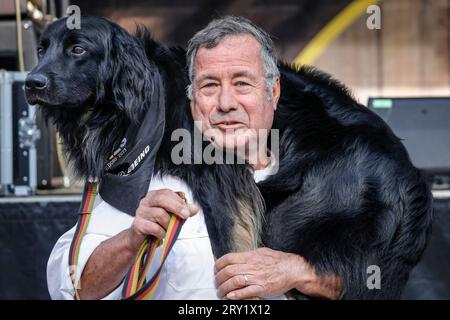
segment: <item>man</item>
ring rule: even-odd
[[[263,248],[245,252],[225,255],[215,261],[201,207],[193,202],[192,192],[183,180],[171,176],[153,176],[147,196],[141,200],[134,219],[112,207],[98,196],[94,206],[91,220],[80,250],[77,278],[80,284],[79,294],[81,299],[119,299],[122,288],[122,281],[140,246],[147,236],[164,237],[169,220],[169,211],[187,219],[162,271],[160,283],[154,299],[214,299],[218,298],[241,299],[254,297],[269,298],[285,298],[284,294],[293,288],[307,295],[329,298],[339,298],[341,291],[340,278],[331,276],[319,277],[314,270],[300,255]],[[276,56],[272,41],[264,32],[244,19],[228,17],[211,23],[208,27],[196,34],[190,43],[188,54],[190,65],[191,86],[188,91],[193,119],[202,123],[201,129],[217,147],[233,152],[256,141],[257,149],[247,148],[243,155],[246,160],[257,159],[253,164],[255,182],[261,182],[276,171],[277,157],[267,149],[267,141],[255,135],[255,131],[271,128],[280,93],[280,82]],[[50,294],[54,299],[73,299],[74,293],[68,270],[68,251],[74,232],[73,228],[59,239],[49,259],[47,274]],[[190,204],[187,207],[175,191],[184,191]],[[261,217],[256,217],[253,233],[258,233]],[[157,266],[152,266],[149,272],[154,272]]]
[[[144,239],[150,235],[161,239],[165,234],[171,212],[186,220],[161,272],[159,287],[153,297],[157,299],[244,299],[256,297],[271,299],[285,298],[287,292],[325,298],[366,299],[399,298],[411,269],[418,261],[424,249],[431,220],[431,196],[424,179],[411,163],[405,149],[382,120],[354,100],[345,88],[328,76],[309,69],[294,70],[283,66],[282,88],[273,44],[265,33],[244,18],[227,17],[212,22],[189,41],[187,57],[191,85],[187,89],[192,117],[197,127],[217,148],[244,158],[252,167],[253,177],[242,181],[218,181],[219,172],[215,172],[210,180],[203,180],[203,171],[190,179],[182,179],[181,168],[153,175],[147,196],[141,200],[134,219],[97,197],[91,220],[81,246],[77,272],[81,299],[120,298],[123,279]],[[48,285],[52,297],[72,299],[74,293],[68,270],[68,252],[74,228],[60,238],[51,255],[48,265]],[[232,184],[240,184],[249,191],[249,198],[263,197],[265,208],[239,203],[239,210],[223,210],[223,202],[232,198],[229,190],[214,190]],[[280,130],[280,152],[275,152],[273,143],[255,133],[273,128]],[[378,270],[378,283],[368,283],[371,270]],[[174,191],[184,191],[190,204],[186,206]],[[219,219],[227,214],[232,216],[232,229]],[[223,244],[224,238],[229,238],[233,245]],[[157,263],[150,267],[150,274],[158,268]]]

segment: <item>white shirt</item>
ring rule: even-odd
[[[157,299],[209,299],[207,300],[218,299],[214,276],[214,258],[203,212],[198,203],[194,203],[200,208],[198,213],[186,220],[174,245],[166,260],[161,272],[158,288],[152,298]],[[77,283],[90,256],[98,245],[131,226],[134,218],[116,209],[101,199],[100,195],[97,195],[93,207],[91,219],[81,244],[78,261],[77,276]],[[47,266],[47,279],[49,292],[52,299],[73,299],[74,293],[68,266],[68,257],[70,245],[75,231],[75,226],[59,238],[51,253]],[[193,203],[193,195],[189,187],[181,180],[173,176],[153,176],[150,183],[149,191],[167,188],[176,191],[185,192],[188,203]],[[272,161],[269,167],[253,172],[256,183],[262,180],[277,172],[276,161]],[[147,279],[151,278],[159,266],[160,246],[157,250],[147,275]],[[103,299],[121,299],[122,284]],[[284,295],[274,299],[287,299]]]

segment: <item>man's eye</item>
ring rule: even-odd
[[[204,85],[203,84],[203,88],[211,88],[216,87],[216,84],[214,83],[208,83]]]
[[[73,54],[77,55],[81,55],[85,53],[86,51],[85,49],[80,46],[74,46],[71,51]]]
[[[241,81],[240,80],[237,84],[237,86],[242,87],[248,86],[249,84],[245,82]]]

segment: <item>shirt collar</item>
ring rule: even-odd
[[[253,174],[255,182],[257,183],[266,179],[271,175],[276,174],[278,170],[278,161],[276,157],[272,151],[270,151],[271,155],[270,156],[270,161],[269,165],[262,169],[256,170],[254,170]]]

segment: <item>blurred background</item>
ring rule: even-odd
[[[23,93],[23,79],[37,62],[36,46],[40,34],[47,24],[56,19],[67,15],[69,6],[76,5],[81,9],[81,14],[101,16],[114,21],[133,32],[137,23],[144,24],[152,30],[155,39],[169,45],[185,46],[190,37],[214,18],[226,15],[240,15],[248,18],[268,32],[273,38],[281,59],[294,65],[311,64],[331,74],[349,87],[357,99],[380,115],[403,141],[415,165],[427,173],[433,191],[435,218],[430,242],[422,260],[412,273],[403,297],[407,299],[450,299],[450,22],[450,0],[386,0],[382,1],[350,0],[313,1],[307,0],[219,0],[215,1],[161,0],[103,0],[0,0],[0,299],[48,299],[46,280],[46,263],[53,245],[60,236],[75,224],[81,196],[81,182],[74,180],[65,165],[58,137],[53,127],[35,116],[34,107],[27,105]]]

